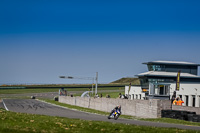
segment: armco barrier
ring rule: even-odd
[[[151,100],[138,100],[140,99],[134,100],[122,99],[104,98],[97,98],[79,97],[61,96],[59,96],[59,102],[68,104],[73,105],[84,107],[107,112],[110,112],[115,106],[120,105],[121,105],[122,109],[122,114],[127,115],[135,116],[145,118],[160,118],[161,116],[161,110],[168,109],[172,108],[169,100],[150,99]]]

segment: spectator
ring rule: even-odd
[[[173,102],[176,98],[176,91],[174,91],[171,99],[171,103],[173,103]]]
[[[178,97],[173,101],[173,105],[178,105],[179,97]]]
[[[95,98],[99,98],[99,95],[97,94],[93,97]]]
[[[184,102],[181,98],[177,101],[177,105],[182,106],[182,105]]]
[[[110,94],[109,96],[107,93],[106,98],[110,98]]]
[[[120,94],[122,93],[119,93],[119,97],[120,99],[122,95]]]

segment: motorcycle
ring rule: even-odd
[[[108,116],[108,119],[111,119],[112,118],[116,120],[119,118],[120,114],[120,112],[116,110],[115,111],[111,111],[113,112]]]

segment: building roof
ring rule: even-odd
[[[200,64],[193,63],[189,62],[175,61],[153,61],[149,62],[145,62],[141,64],[164,64],[177,65],[187,65],[200,66]]]
[[[177,72],[169,72],[155,71],[150,71],[142,73],[141,73],[135,76],[141,77],[139,76],[152,76],[167,77],[177,77]],[[180,73],[180,77],[191,78],[200,78],[200,76],[195,75],[187,73]]]

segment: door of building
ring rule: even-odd
[[[164,85],[161,85],[159,86],[160,90],[160,95],[164,95]]]

